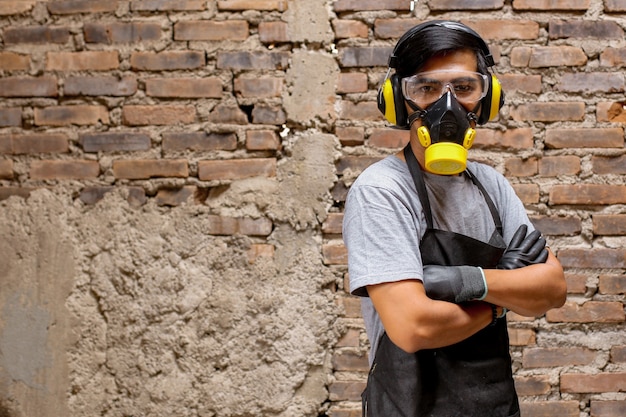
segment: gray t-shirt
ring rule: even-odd
[[[350,188],[346,203],[343,225],[343,238],[348,250],[348,262],[351,294],[362,296],[362,312],[371,346],[370,363],[374,358],[378,342],[384,331],[379,317],[367,295],[366,286],[409,279],[422,279],[422,266],[419,244],[427,226],[423,210],[412,178],[405,162],[394,156],[390,156],[365,169]],[[432,212],[434,228],[456,232],[488,243],[495,230],[495,224],[482,194],[466,175],[445,176],[423,173]],[[484,164],[468,161],[467,167],[483,186],[494,203],[502,221],[504,240],[508,243],[521,224],[527,224],[530,231],[534,230],[522,203],[507,180],[494,169]]]

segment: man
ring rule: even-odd
[[[538,316],[565,303],[566,287],[562,267],[530,222],[523,205],[506,179],[491,167],[465,159],[474,138],[476,124],[482,124],[496,116],[504,100],[497,78],[487,71],[495,62],[481,37],[467,26],[451,21],[430,21],[412,28],[398,42],[390,58],[390,68],[379,94],[379,109],[397,127],[411,130],[410,142],[404,150],[367,168],[351,186],[346,203],[343,235],[348,251],[351,293],[362,296],[362,309],[371,346],[371,368],[363,398],[364,415],[379,417],[463,416],[490,417],[519,416],[519,406],[513,382],[505,313],[508,309],[524,316]]]

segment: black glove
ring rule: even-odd
[[[485,279],[481,268],[470,266],[453,266],[425,265],[423,269],[423,282],[426,294],[430,299],[452,302],[456,304],[472,300],[481,300],[487,295],[487,289]]]
[[[498,269],[515,269],[534,264],[543,263],[547,260],[548,254],[546,247],[546,241],[538,230],[532,232],[526,237],[527,227],[524,223],[518,229],[515,233],[510,243],[501,258],[497,266]]]

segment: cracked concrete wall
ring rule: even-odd
[[[3,290],[0,296],[0,335],[3,403],[0,415],[15,417],[48,416],[234,416],[255,415],[274,416],[317,415],[328,394],[326,386],[330,372],[329,350],[338,336],[333,324],[337,313],[331,288],[336,278],[322,262],[320,235],[314,228],[325,218],[334,176],[328,169],[334,162],[337,144],[333,136],[310,132],[292,137],[287,149],[291,157],[280,164],[277,178],[241,180],[203,205],[187,205],[167,210],[150,203],[139,209],[131,208],[122,191],[109,193],[94,207],[76,203],[70,195],[43,190],[34,192],[27,200],[16,197],[0,202],[0,223]],[[253,237],[209,235],[209,213],[227,213],[247,205],[272,218],[276,228],[267,240],[275,246],[274,257],[258,257],[251,264],[248,253]]]

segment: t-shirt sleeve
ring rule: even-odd
[[[422,279],[422,266],[419,248],[420,232],[409,207],[390,189],[369,185],[353,186],[348,196],[344,213],[343,236],[348,252],[348,261],[351,293],[360,296],[367,296],[366,286],[388,282],[394,282],[409,279]]]

